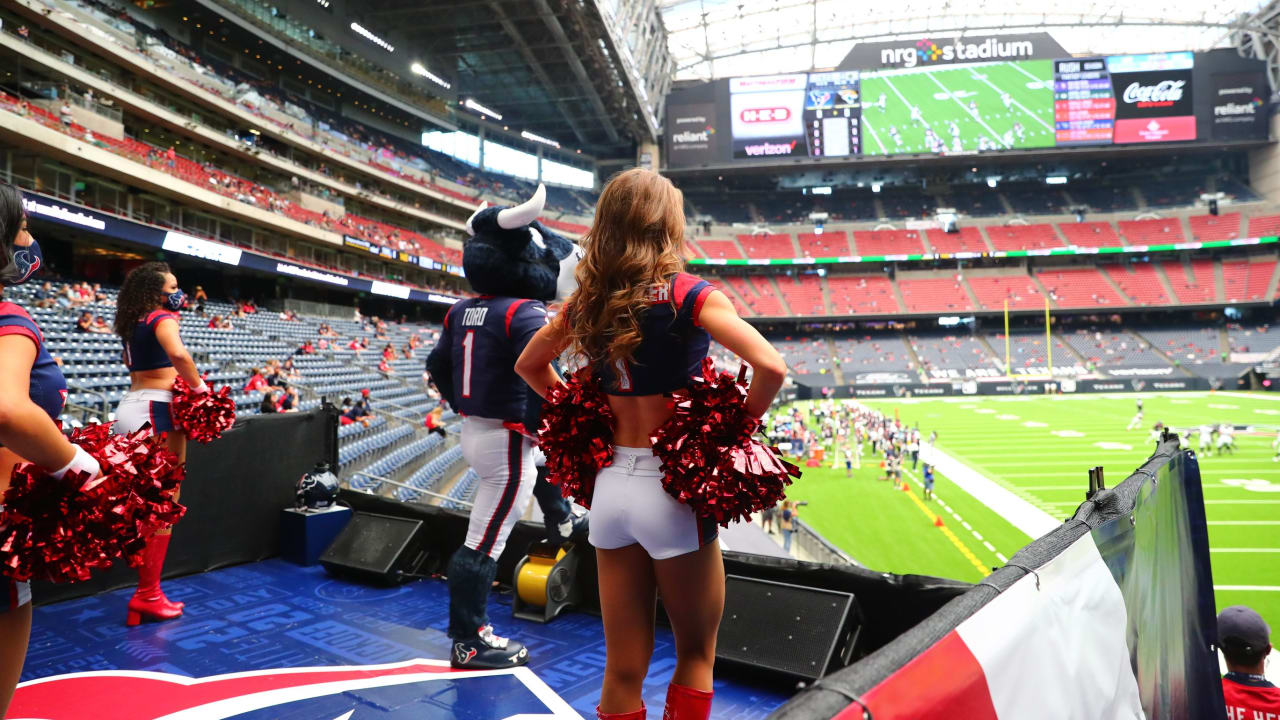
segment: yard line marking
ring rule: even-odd
[[[1030,111],[1015,98],[1013,98],[1012,104],[1017,106],[1027,115],[1038,122],[1048,130],[1055,130],[1050,126],[1041,118]],[[980,76],[973,70],[970,71],[971,76],[987,85],[997,92],[1004,94],[1005,92],[992,83],[984,76]],[[1014,67],[1024,74],[1037,82],[1043,83],[1044,81],[1027,72],[1015,63],[1009,63]]]
[[[971,531],[975,537],[976,538],[980,541],[986,542],[985,541],[981,534],[980,534],[975,530],[971,530]]]
[[[972,112],[964,103],[954,96],[953,92],[947,88],[931,73],[926,73],[926,76],[940,88],[958,105],[971,117],[984,127],[991,135],[991,139],[998,143],[1007,149],[1012,149],[1013,145],[1003,142],[1003,136],[992,128],[982,119],[980,115]]]
[[[908,101],[896,87],[888,76],[885,76],[884,79],[889,88],[894,91],[906,107],[912,107],[911,103]],[[941,139],[941,136],[933,128],[931,123],[924,119],[922,113],[922,122]]]
[[[975,530],[974,530],[948,505],[934,492],[933,499],[951,515],[957,522],[961,522],[978,540],[983,542],[986,547],[992,551],[1002,563],[1007,563],[1007,558],[1000,553]],[[907,476],[918,486],[923,488],[923,483],[912,470],[906,470]]]
[[[881,154],[888,154],[888,151],[886,147],[880,139],[874,127],[867,118],[863,117],[861,120],[862,124],[870,133],[872,137],[880,148]]]
[[[996,550],[994,546],[988,541],[983,540],[983,543],[986,548],[994,553]]]
[[[990,569],[980,561],[968,547],[964,545],[951,529],[944,524],[939,528],[943,533],[960,552],[968,560],[976,567],[983,578],[990,574]],[[938,515],[925,505],[924,501],[917,496],[914,491],[908,488],[906,493],[932,523],[939,519]]]
[[[1213,526],[1265,526],[1280,525],[1280,520],[1222,520],[1220,521],[1208,521],[1206,525]]]
[[[972,527],[966,522],[961,522],[962,526],[967,530],[968,530],[972,531]]]
[[[1268,592],[1280,592],[1280,586],[1266,585],[1214,585],[1213,588],[1216,591],[1245,591]]]
[[[971,467],[933,446],[927,446],[921,451],[922,461],[933,465],[952,482],[1033,539],[1037,539],[1058,527],[1061,523],[1041,507],[1019,495],[1009,488],[995,482]]]
[[[1280,553],[1280,548],[1210,548],[1210,553]]]
[[[995,554],[999,561],[1007,564],[1008,558],[1004,555],[998,551],[996,551]]]

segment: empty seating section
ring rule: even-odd
[[[1057,234],[1053,226],[1048,224],[1032,224],[1028,225],[990,225],[985,228],[991,241],[992,247],[997,251],[1031,250],[1063,247],[1063,243]]]
[[[449,500],[442,503],[445,508],[465,511],[469,507],[461,503],[470,502],[474,496],[479,479],[478,475],[474,469],[468,468],[461,479],[451,488],[448,494]]]
[[[794,316],[818,316],[827,314],[826,308],[823,297],[823,291],[820,278],[815,275],[802,275],[795,277],[778,276],[776,282]]]
[[[1156,267],[1148,263],[1134,263],[1126,265],[1111,264],[1102,267],[1107,275],[1134,304],[1156,306],[1173,304],[1160,280]]]
[[[1150,341],[1154,348],[1164,352],[1172,359],[1183,365],[1219,365],[1223,363],[1220,333],[1217,328],[1188,326],[1180,327],[1165,327],[1155,328],[1140,328],[1135,331]]]
[[[980,339],[971,336],[943,335],[910,335],[909,340],[920,362],[922,370],[932,379],[943,379],[965,377],[974,374],[966,371],[998,368],[998,363]]]
[[[1142,245],[1165,244],[1183,242],[1184,238],[1180,220],[1173,218],[1165,219],[1127,220],[1122,220],[1117,223],[1123,236],[1129,245]]]
[[[886,372],[905,374],[915,369],[909,349],[901,335],[888,335],[835,336],[832,340],[835,350],[835,359],[847,383],[877,383],[896,381],[883,377]]]
[[[1038,272],[1036,277],[1050,294],[1050,298],[1060,307],[1066,308],[1087,307],[1117,307],[1127,304],[1115,292],[1096,268],[1078,268],[1062,270]]]
[[[1280,235],[1280,214],[1273,215],[1263,215],[1251,217],[1248,226],[1248,237],[1264,237]]]
[[[748,307],[757,315],[771,317],[780,317],[786,314],[768,279],[763,277],[758,277],[725,276],[725,281],[737,291],[746,302]]]
[[[741,234],[736,237],[748,258],[791,259],[797,257],[797,253],[789,234],[773,234],[747,235]]]
[[[935,230],[925,233],[925,237],[935,253],[946,254],[966,252],[979,253],[985,253],[990,252],[990,248],[984,238],[980,229],[972,226],[962,226],[954,233],[947,233],[940,230]]]
[[[714,287],[722,292],[730,301],[740,316],[749,317],[756,314],[754,310],[745,304],[731,288],[726,285],[725,278],[707,275],[703,277]]]
[[[1154,351],[1145,343],[1126,331],[1107,328],[1099,328],[1083,329],[1061,333],[1060,337],[1073,349],[1095,367],[1105,370],[1109,368],[1167,367],[1169,363],[1162,355]]]
[[[848,236],[844,231],[817,233],[799,233],[797,237],[802,257],[844,257],[852,254]]]
[[[1179,304],[1201,304],[1215,302],[1216,294],[1212,261],[1196,260],[1186,266],[1180,261],[1168,261],[1161,264]],[[1192,275],[1188,277],[1188,269]]]
[[[869,256],[912,254],[921,254],[925,252],[919,233],[914,230],[874,230],[870,231],[854,231],[853,236],[856,255]]]
[[[425,437],[411,442],[388,453],[350,476],[351,485],[358,489],[363,489],[377,483],[379,478],[392,478],[408,467],[419,464],[429,455],[440,448],[446,442],[439,434],[431,434]],[[408,426],[401,426],[407,430]]]
[[[954,277],[937,277],[908,279],[900,275],[898,279],[898,285],[908,312],[953,312],[974,310],[972,302],[962,286]]]
[[[415,489],[438,493],[443,482],[456,473],[464,463],[461,446],[454,446],[441,453],[416,469],[404,483]],[[430,495],[409,488],[398,487],[393,495],[399,500],[429,504]],[[468,467],[464,476],[455,486],[463,486],[463,490],[475,484],[476,472]],[[469,482],[466,478],[472,478]]]
[[[894,293],[891,279],[881,275],[846,275],[844,276],[828,276],[826,280],[829,290],[834,315],[875,314],[888,314],[903,311]]]
[[[1082,222],[1080,223],[1059,223],[1058,227],[1065,237],[1068,245],[1082,247],[1118,247],[1124,245],[1109,222]]]
[[[1044,332],[1016,331],[1009,333],[1009,364],[1011,372],[1029,374],[1042,374],[1047,367],[1048,357]],[[1053,368],[1075,367],[1079,363],[1058,337],[1052,337]],[[1005,352],[1005,335],[1001,333],[992,333],[987,336],[988,342],[1003,362]]]
[[[1241,225],[1241,216],[1239,212],[1222,214],[1217,216],[1207,215],[1195,215],[1188,218],[1191,230],[1191,239],[1195,241],[1212,241],[1236,239],[1240,237]]]
[[[1009,310],[1039,309],[1044,307],[1044,298],[1033,279],[1023,273],[1017,274],[987,275],[966,275],[965,278],[981,306],[988,310],[1003,310],[1007,301]]]
[[[1231,352],[1250,353],[1270,353],[1280,346],[1280,326],[1264,325],[1241,325],[1232,323],[1227,326],[1229,344]]]
[[[1267,288],[1275,268],[1275,261],[1250,262],[1243,260],[1223,261],[1222,268],[1224,283],[1224,301],[1229,302],[1242,302],[1264,300]]]
[[[696,241],[696,245],[701,251],[703,256],[709,259],[742,259],[743,255],[734,241],[730,240],[700,239]]]
[[[811,338],[795,338],[794,337],[774,338],[770,341],[786,361],[789,373],[793,374],[799,381],[809,380],[816,381],[831,373],[831,353],[825,337]],[[737,369],[730,366],[729,371]]]

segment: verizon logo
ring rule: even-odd
[[[754,145],[748,145],[744,147],[744,152],[749,156],[784,155],[790,155],[794,150],[797,141],[792,141],[788,143],[762,143]]]
[[[1175,81],[1167,80],[1151,86],[1145,86],[1135,82],[1130,84],[1123,93],[1124,102],[1144,107],[1170,105],[1182,99],[1185,81],[1181,80]]]

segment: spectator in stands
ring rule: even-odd
[[[414,346],[407,342],[403,349],[403,356],[405,360],[413,359],[414,355]]]
[[[74,121],[73,111],[69,101],[64,100],[59,109],[60,119],[65,128],[70,129]]]
[[[311,339],[306,339],[298,349],[295,354],[310,355],[315,353],[315,346]]]
[[[56,293],[53,288],[51,283],[46,281],[37,289],[33,295],[33,305],[37,308],[51,308],[57,305]]]
[[[277,407],[276,389],[268,386],[263,392],[262,398],[259,405],[259,414],[275,413],[278,412]]]
[[[203,316],[205,312],[205,305],[208,300],[208,296],[202,286],[197,285],[194,290],[193,299],[196,311],[199,315]]]
[[[250,377],[243,388],[243,392],[247,394],[253,392],[260,392],[264,390],[269,386],[266,379],[262,374],[259,368],[256,367],[251,369]]]
[[[168,167],[172,169],[176,167],[176,160],[177,158],[175,149],[173,145],[170,145],[165,154],[168,166]]]
[[[444,437],[446,433],[442,419],[443,409],[443,405],[438,405],[427,413],[424,424],[428,431]]]
[[[280,367],[280,373],[287,381],[292,382],[302,377],[302,373],[296,369],[293,357],[287,357]]]
[[[105,320],[103,316],[99,315],[94,318],[94,320],[90,332],[101,334],[108,334],[112,332],[110,325]]]
[[[382,358],[384,362],[389,362],[395,360],[395,352],[393,344],[389,342],[384,346],[382,353]]]
[[[91,313],[86,311],[81,313],[76,323],[76,333],[90,333],[94,332],[93,327],[93,319]]]
[[[378,370],[385,376],[390,376],[396,373],[385,357],[384,357],[379,361]]]
[[[1247,606],[1239,605],[1225,608],[1217,617],[1217,636],[1227,669],[1222,681],[1227,716],[1228,720],[1252,720],[1256,718],[1280,717],[1280,689],[1266,679],[1264,674],[1266,658],[1271,651],[1269,628],[1258,613]]]
[[[282,385],[280,389],[279,398],[277,405],[277,412],[298,412],[300,403],[298,388],[288,385]]]

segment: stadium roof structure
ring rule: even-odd
[[[1072,55],[1136,53],[1207,49],[1233,45],[1234,32],[1248,30],[1263,14],[1264,0],[1167,0],[1155,4],[1145,0],[1082,0],[1053,7],[1041,0],[903,0],[882,3],[845,0],[660,0],[659,5],[667,30],[669,47],[676,66],[675,81],[794,72],[836,67],[856,43],[1012,33],[1047,32]]]

